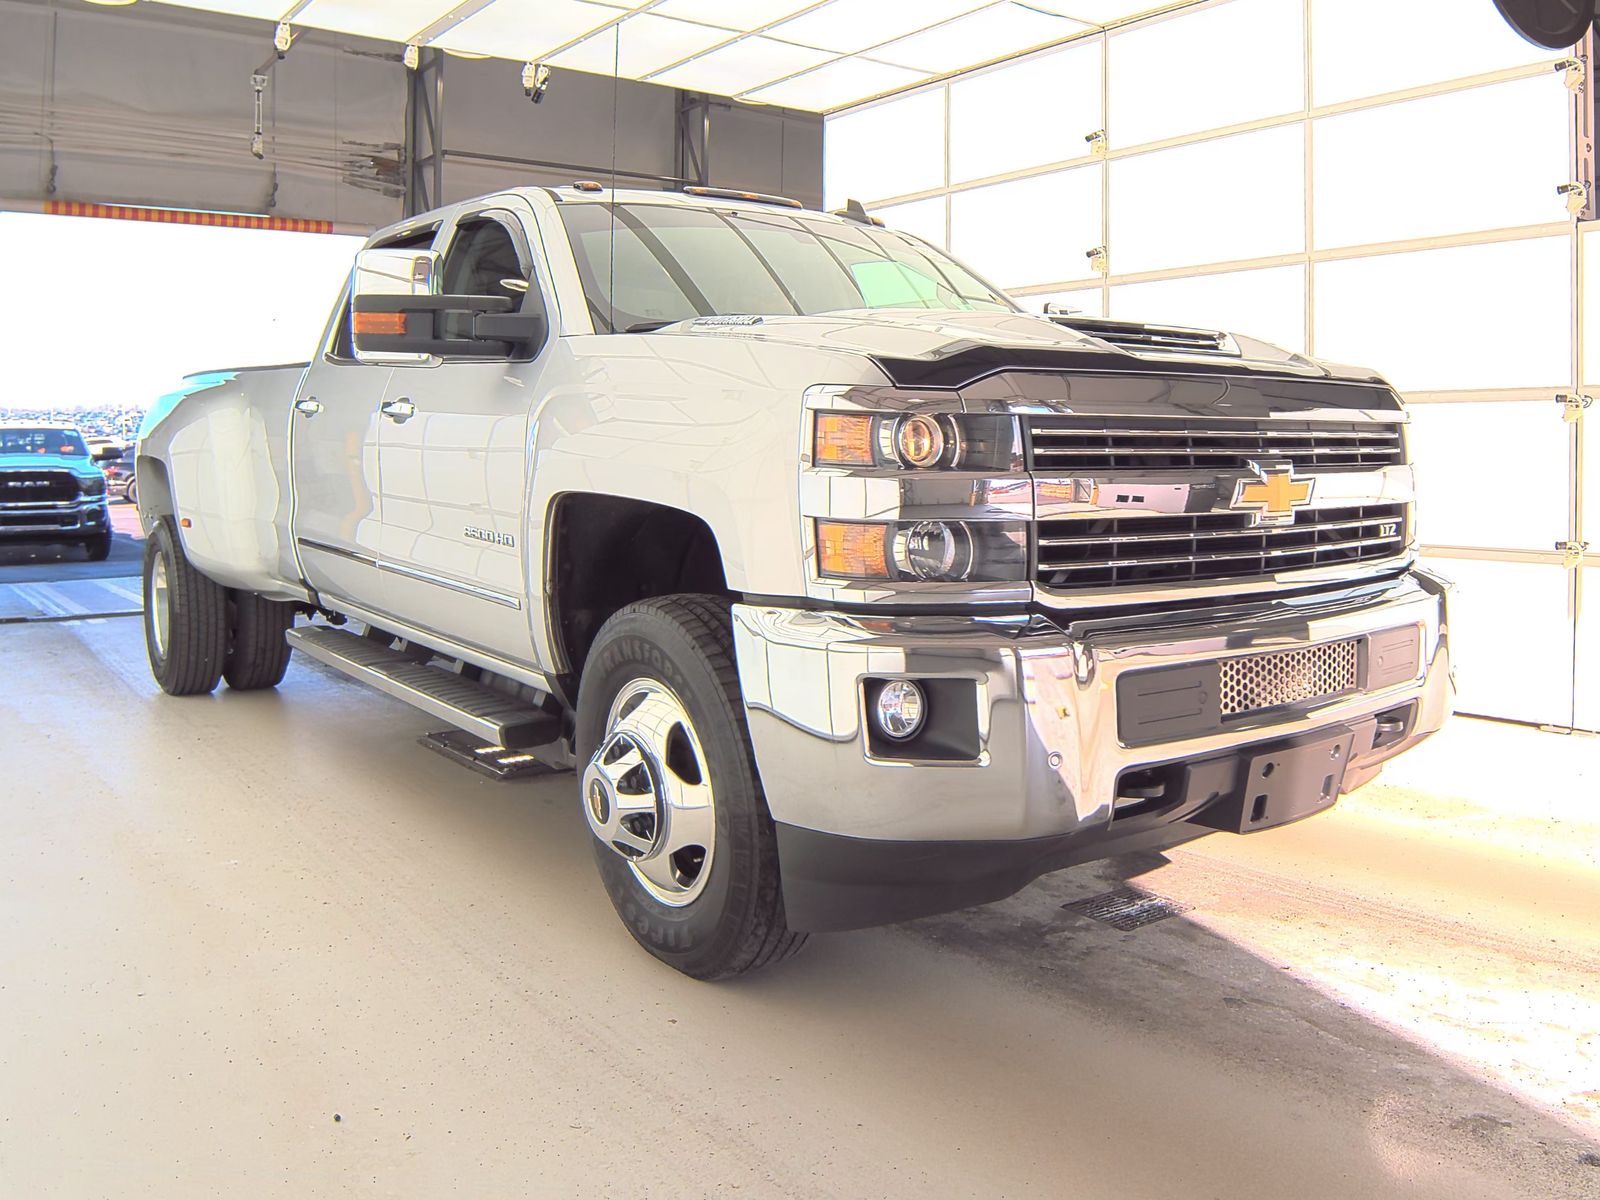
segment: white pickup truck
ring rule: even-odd
[[[173,695],[276,685],[295,648],[496,747],[574,771],[603,881],[629,931],[651,953],[696,978],[725,977],[787,957],[813,931],[855,928],[992,901],[1061,866],[1184,842],[1211,831],[1252,832],[1321,811],[1443,723],[1452,701],[1443,582],[1417,567],[1403,406],[1381,378],[1219,332],[1027,312],[942,252],[850,208],[824,215],[778,198],[709,190],[625,193],[582,184],[501,192],[412,219],[370,238],[308,364],[197,374],[148,416],[137,450],[149,656],[158,683]]]

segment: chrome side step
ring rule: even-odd
[[[562,736],[561,720],[532,705],[450,671],[419,662],[381,642],[325,626],[299,626],[286,634],[293,649],[493,744],[518,749],[556,743]]]

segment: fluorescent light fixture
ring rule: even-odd
[[[873,0],[869,4],[854,0],[832,0],[823,6],[801,14],[770,29],[772,36],[796,43],[849,54],[923,30],[942,21],[959,16],[990,4],[993,0]]]
[[[813,111],[829,111],[887,92],[911,86],[927,77],[926,73],[913,71],[859,57],[847,57],[771,86],[757,90],[741,98]]]
[[[451,0],[384,0],[380,5],[367,0],[312,0],[295,18],[295,24],[403,43],[441,17],[454,6]]]
[[[461,50],[515,60],[544,60],[551,51],[624,16],[623,10],[580,0],[496,0],[485,8],[461,21],[435,38],[430,44],[446,49]]]
[[[136,0],[87,0],[88,3],[109,7],[121,7],[130,6],[138,1]]]
[[[1093,28],[1084,23],[1011,3],[986,8],[873,50],[874,59],[931,72],[949,72],[997,59],[1082,33]]]
[[[294,0],[160,0],[165,4],[172,6],[268,20],[275,22],[294,6]]]
[[[815,5],[819,0],[664,0],[651,11],[661,15],[746,31],[754,30],[783,19]]]
[[[750,36],[648,78],[650,82],[691,90],[731,96],[756,89],[785,77],[822,65],[833,56],[824,51],[798,46],[761,36]]]
[[[616,72],[626,78],[637,78],[699,54],[738,35],[728,30],[657,16],[649,12],[632,15],[618,26],[619,35],[607,29],[550,59],[551,65],[606,75]]]

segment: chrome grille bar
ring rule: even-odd
[[[1030,466],[1035,469],[1245,469],[1248,463],[1263,457],[1291,459],[1298,468],[1357,469],[1400,464],[1405,460],[1399,424],[1379,422],[1299,422],[1241,423],[1210,419],[1130,418],[1127,427],[1110,428],[1103,418],[1034,417],[1028,421]]]
[[[1269,576],[1274,570],[1365,563],[1402,555],[1407,543],[1406,506],[1397,502],[1300,510],[1291,525],[1256,527],[1246,513],[1226,512],[1176,515],[1100,516],[1046,520],[1036,527],[1037,578],[1045,586],[1074,589]]]

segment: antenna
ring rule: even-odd
[[[1547,49],[1557,50],[1571,47],[1583,39],[1600,13],[1600,0],[1494,0],[1495,5],[1504,19],[1518,34],[1531,43]]]

